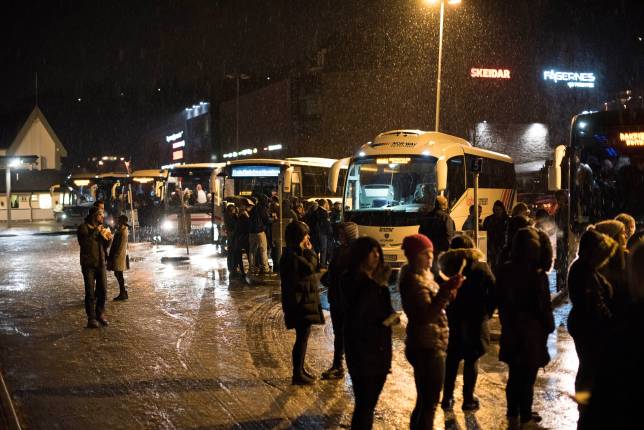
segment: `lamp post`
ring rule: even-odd
[[[440,14],[439,37],[439,45],[438,62],[437,71],[435,115],[435,131],[438,132],[439,130],[440,104],[441,78],[442,56],[443,29],[444,27],[444,12],[446,0],[425,0],[425,3],[434,4],[440,1]],[[462,0],[447,0],[447,4],[453,5],[460,4]]]
[[[27,156],[0,156],[0,167],[4,167],[5,171],[5,178],[7,214],[7,229],[10,228],[11,220],[11,168],[18,169],[33,166],[38,161],[38,156],[32,155]]]
[[[235,132],[235,143],[236,151],[239,151],[239,121],[240,103],[239,105],[240,97],[240,80],[246,80],[250,79],[250,76],[242,73],[237,73],[233,74],[227,74],[224,76],[228,79],[236,79],[236,118],[235,123],[236,121]]]

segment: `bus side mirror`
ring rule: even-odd
[[[337,191],[338,182],[340,170],[347,167],[350,161],[350,158],[344,158],[336,161],[331,167],[329,171],[328,178],[328,182],[327,186],[329,191],[332,193],[336,193]]]
[[[283,192],[286,193],[290,193],[291,191],[292,175],[293,171],[293,167],[288,167],[290,168],[285,169],[283,175]]]
[[[438,192],[440,193],[444,192],[447,188],[447,161],[442,157],[438,159],[436,166],[437,188]]]
[[[561,165],[563,158],[565,154],[565,145],[560,145],[555,148],[553,160],[552,165],[548,167],[548,187],[549,191],[556,191],[562,189]]]

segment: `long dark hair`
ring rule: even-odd
[[[350,250],[350,263],[348,267],[354,270],[356,270],[360,268],[368,256],[375,247],[379,252],[379,267],[384,266],[384,258],[381,245],[374,238],[364,236],[357,239],[352,243]]]

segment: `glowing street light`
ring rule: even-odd
[[[435,120],[435,131],[439,131],[440,100],[441,80],[442,51],[444,12],[446,0],[425,0],[425,3],[430,4],[435,4],[440,2],[440,15],[439,38],[439,51],[438,56],[437,79],[436,99]],[[448,5],[456,5],[461,3],[461,0],[447,0]]]

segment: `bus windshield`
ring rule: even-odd
[[[427,156],[422,157],[404,156],[387,156],[358,159],[349,167],[344,196],[345,217],[347,221],[353,221],[363,225],[379,225],[400,226],[417,224],[419,211],[424,208],[432,206],[437,195],[436,176],[436,158]]]
[[[573,136],[573,156],[571,160],[571,199],[572,219],[578,224],[585,224],[613,218],[618,213],[625,212],[634,217],[638,223],[644,222],[644,199],[641,192],[644,187],[644,118],[631,118],[626,115],[611,117],[609,112],[602,115],[590,115],[577,121]],[[623,123],[625,119],[636,119],[639,121]]]
[[[167,199],[169,207],[180,207],[181,198],[180,191],[183,191],[184,204],[189,206],[208,205],[210,197],[210,178],[213,170],[209,168],[192,168],[190,169],[175,169],[171,172],[167,186]]]

